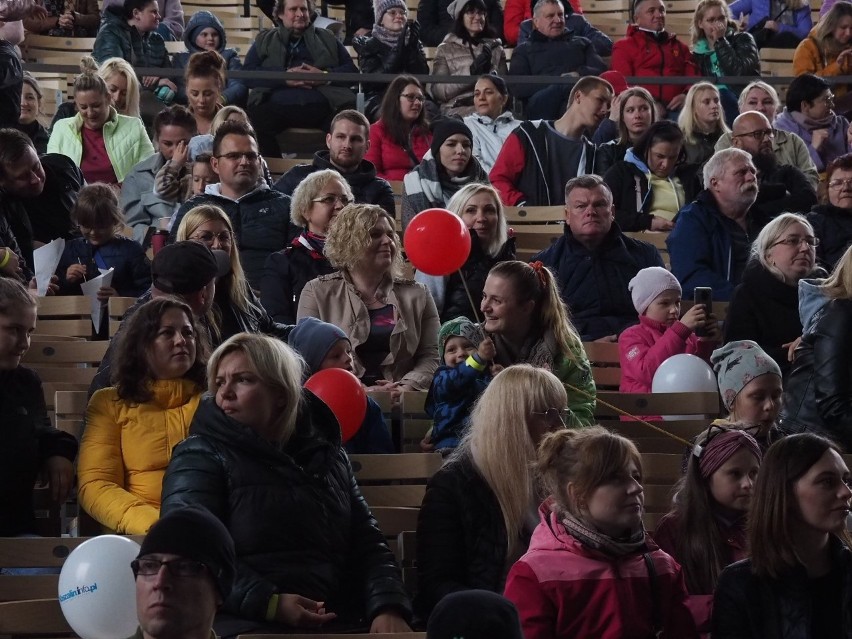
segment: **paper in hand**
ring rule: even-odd
[[[98,299],[97,295],[100,288],[105,287],[110,287],[115,269],[111,268],[107,270],[100,269],[101,275],[85,282],[81,283],[81,288],[84,296],[89,297],[91,304],[91,317],[96,333],[100,331],[102,316],[102,311],[104,304]]]
[[[35,276],[37,285],[37,295],[42,296],[47,294],[49,284],[53,275],[54,275],[64,250],[65,240],[61,238],[57,238],[48,243],[34,250],[33,256]]]

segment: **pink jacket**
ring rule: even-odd
[[[618,340],[622,375],[619,390],[626,393],[652,393],[652,383],[654,375],[661,364],[671,356],[684,353],[697,355],[708,362],[711,353],[718,344],[708,341],[699,341],[689,328],[678,320],[670,327],[644,316],[639,317],[640,323],[623,331]]]
[[[646,639],[652,636],[651,581],[643,554],[649,554],[655,568],[663,639],[697,639],[698,635],[691,615],[686,605],[687,594],[680,566],[647,537],[645,550],[615,558],[586,546],[567,532],[554,513],[545,510],[544,505],[541,510],[542,519],[533,534],[528,552],[509,571],[504,595],[516,605],[520,616],[525,639],[551,639],[571,637],[605,639]]]

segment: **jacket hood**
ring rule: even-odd
[[[326,150],[315,152],[313,165],[321,169],[331,169],[340,173],[349,184],[361,186],[375,179],[376,177],[376,168],[374,164],[363,158],[354,171],[344,172],[339,169],[330,162],[330,151]]]
[[[633,148],[629,148],[626,152],[624,156],[624,161],[634,165],[635,166],[646,175],[649,175],[651,172],[643,160],[638,157],[634,152]]]
[[[801,279],[798,286],[799,314],[803,329],[803,333],[807,332],[811,326],[817,314],[830,300],[824,295],[819,286],[823,281],[819,279]]]
[[[217,51],[221,53],[227,47],[226,33],[223,25],[216,15],[208,11],[201,10],[193,14],[187,24],[183,35],[183,39],[188,51],[191,53],[202,51],[195,43],[195,38],[201,30],[208,28],[212,28],[216,29],[220,37],[220,42]]]
[[[123,5],[115,5],[107,8],[102,15],[102,21],[106,24],[112,24],[120,26],[129,31],[131,28],[126,19],[123,7]]]

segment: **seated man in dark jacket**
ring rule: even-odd
[[[606,70],[607,66],[596,51],[591,41],[566,29],[564,10],[559,0],[537,0],[533,12],[533,31],[528,41],[516,47],[511,60],[510,75],[567,76],[579,77],[589,75],[597,75]],[[530,119],[554,119],[562,112],[571,88],[569,84],[538,85],[534,84],[521,84],[513,87],[514,94],[525,100],[525,118]]]
[[[662,258],[656,248],[649,244],[623,235],[614,220],[613,196],[605,182],[597,175],[587,175],[572,179],[565,185],[565,222],[564,235],[552,246],[534,257],[532,261],[541,261],[555,274],[560,286],[560,295],[570,311],[572,321],[584,341],[600,340],[615,341],[622,330],[639,322],[628,289],[628,282],[642,269],[653,266],[663,266]]]
[[[376,167],[363,157],[369,148],[369,123],[364,115],[354,110],[344,110],[336,115],[332,121],[330,133],[326,135],[326,144],[329,151],[316,151],[312,164],[303,164],[293,167],[276,182],[274,188],[288,196],[292,195],[299,183],[310,174],[320,170],[329,169],[337,170],[349,185],[356,202],[379,205],[390,214],[395,216],[395,205],[393,192],[389,182],[376,176]]]

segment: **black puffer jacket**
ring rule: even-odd
[[[813,227],[816,235],[821,241],[816,250],[817,258],[820,265],[831,271],[852,242],[852,210],[842,208],[829,204],[813,206],[807,218]]]
[[[717,41],[714,48],[717,58],[720,72],[724,76],[760,76],[760,63],[758,50],[752,35],[747,32],[737,32],[735,25],[731,22],[725,36]],[[692,53],[699,68],[702,76],[719,77],[714,71],[711,61],[711,53],[703,53],[699,50]]]
[[[362,74],[399,74],[428,75],[430,72],[425,53],[421,42],[417,39],[411,40],[407,46],[400,44],[394,49],[374,36],[359,36],[353,39],[353,45],[359,57],[359,67]],[[387,84],[364,82],[362,85],[366,100],[364,113],[372,123],[376,121]]]
[[[473,301],[478,305],[488,273],[494,265],[501,262],[515,259],[515,239],[511,238],[502,246],[496,256],[492,257],[484,251],[477,235],[471,231],[471,249],[469,257],[461,269],[468,286]],[[473,321],[477,321],[458,271],[454,271],[447,279],[443,308],[440,314],[441,321],[445,322],[456,317],[465,316]]]
[[[834,299],[827,302],[815,315],[804,331],[801,342],[796,351],[792,369],[786,381],[780,423],[781,431],[791,433],[808,431],[826,435],[833,439],[848,452],[852,452],[852,299]]]
[[[410,605],[401,580],[400,571],[356,483],[348,459],[341,446],[339,427],[331,411],[307,391],[294,434],[283,449],[273,446],[249,428],[227,417],[209,396],[203,399],[190,426],[190,436],[175,448],[163,482],[161,514],[187,504],[202,505],[223,521],[234,539],[237,558],[237,576],[234,588],[222,610],[243,618],[262,621],[274,593],[295,593],[325,603],[328,609],[343,618],[370,620],[389,606],[404,616],[410,616]]]
[[[720,576],[714,596],[711,636],[716,639],[819,639],[812,632],[811,593],[809,589],[809,580],[804,567],[793,569],[779,579],[759,577],[752,572],[751,559],[746,559],[726,567]],[[837,614],[842,616],[842,639],[852,639],[852,557],[852,553],[836,537],[830,536],[831,565],[841,573],[842,586]]]
[[[429,481],[418,519],[417,541],[418,589],[416,608],[419,615],[427,617],[435,606],[445,595],[462,590],[483,589],[502,594],[507,573],[507,535],[501,510],[496,497],[468,457],[464,456],[440,469]],[[529,535],[521,539],[521,553],[529,546]]]

